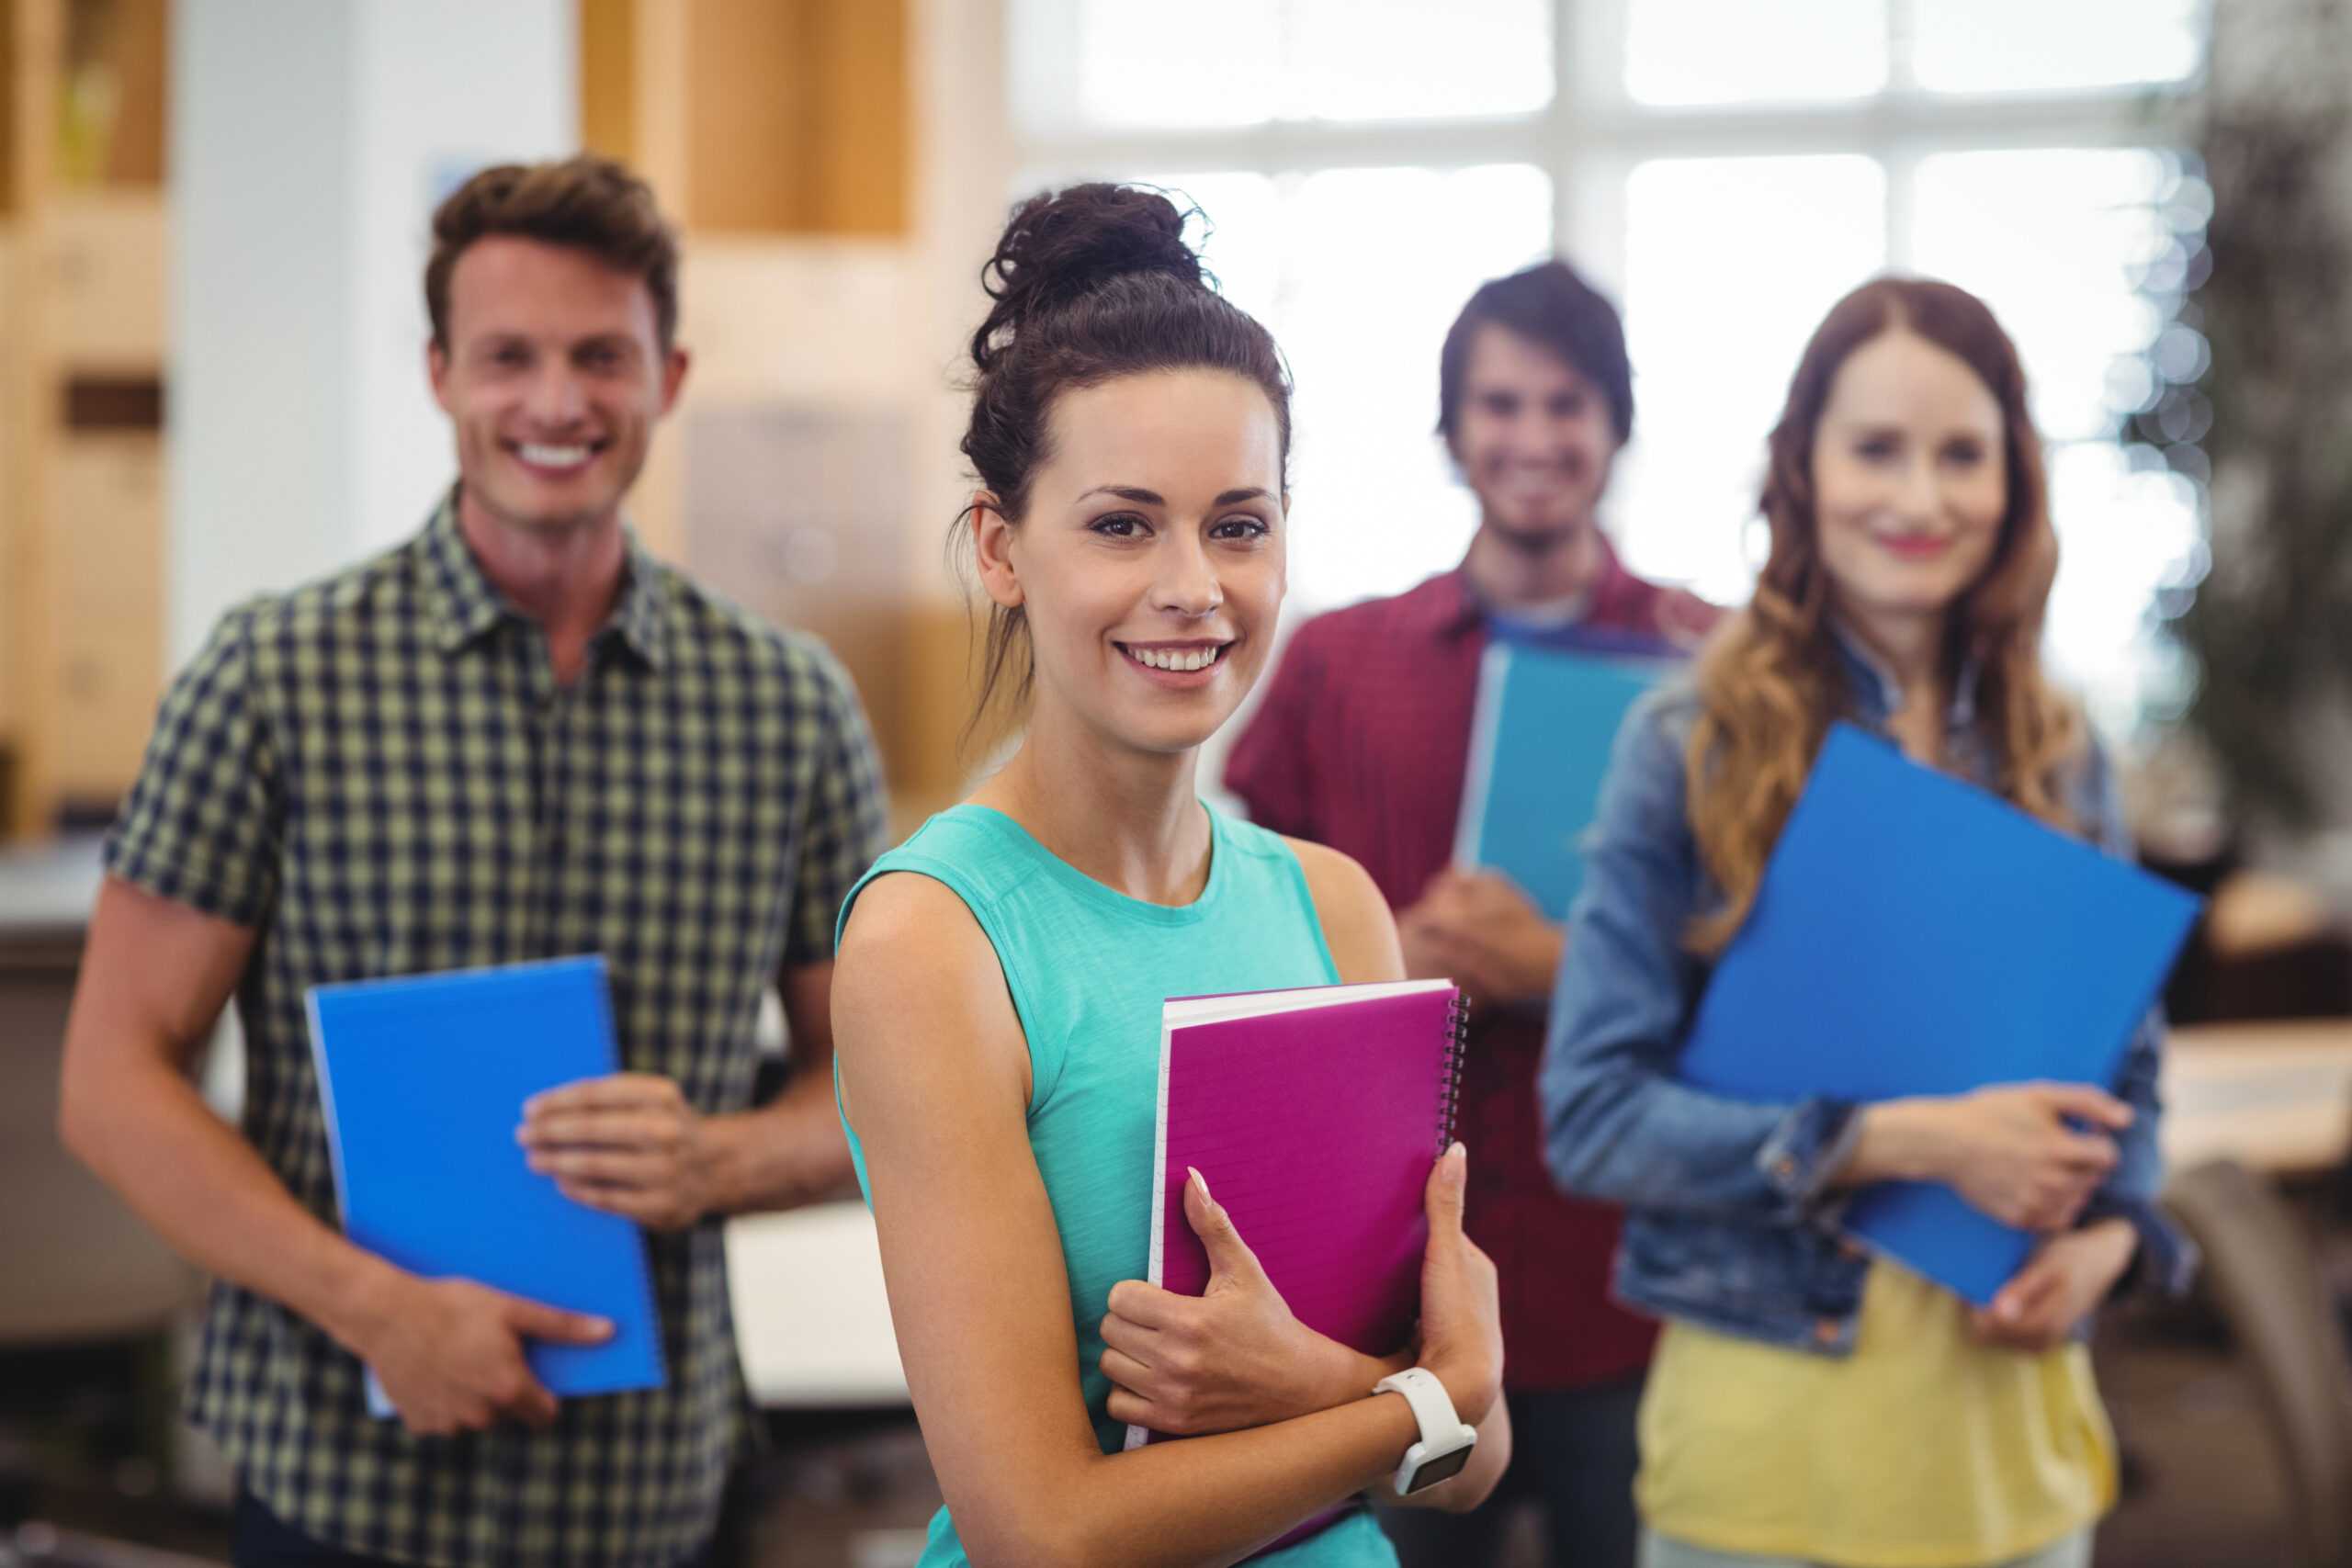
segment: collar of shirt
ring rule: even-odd
[[[456,654],[504,620],[527,620],[491,582],[464,538],[457,518],[457,489],[454,485],[427,525],[424,544],[431,579],[426,586],[437,646],[444,654]],[[605,625],[591,640],[591,648],[616,640],[649,668],[661,669],[664,652],[662,576],[632,529],[624,527],[626,560],[622,595]]]
[[[1632,624],[1637,617],[1633,604],[1645,593],[1648,587],[1623,568],[1605,534],[1597,535],[1600,556],[1600,570],[1586,591],[1586,604],[1575,623],[1611,627]],[[1492,608],[1479,599],[1466,571],[1466,561],[1432,581],[1442,589],[1432,596],[1433,629],[1449,637],[1460,637],[1485,627],[1491,614],[1507,619],[1511,612]]]
[[[1849,682],[1857,696],[1860,718],[1873,730],[1883,730],[1892,715],[1902,706],[1902,685],[1891,668],[1836,616],[1828,622]],[[1955,679],[1944,716],[1944,732],[1953,736],[1968,730],[1974,724],[1980,663],[1973,654],[1962,664]]]

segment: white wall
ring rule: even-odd
[[[925,0],[911,12],[920,22],[913,64],[919,119],[913,217],[920,263],[922,328],[911,347],[913,373],[923,395],[914,431],[919,465],[909,491],[913,505],[910,570],[918,590],[947,602],[965,590],[942,566],[942,540],[970,493],[973,479],[958,447],[968,421],[970,400],[962,384],[969,373],[969,339],[990,305],[980,286],[980,265],[991,254],[1007,218],[1018,163],[1006,93],[1006,0]]]
[[[413,530],[455,470],[448,434],[425,386],[421,280],[433,205],[469,172],[490,162],[560,155],[576,145],[574,7],[560,0],[183,0],[175,8],[171,85],[174,232],[166,653],[175,666],[195,649],[222,609],[256,592],[291,586],[371,554]]]

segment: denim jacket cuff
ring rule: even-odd
[[[1767,1185],[1780,1197],[1791,1213],[1803,1213],[1822,1202],[1828,1182],[1844,1164],[1861,1131],[1860,1107],[1853,1102],[1815,1098],[1796,1104],[1774,1127],[1758,1150],[1755,1162]]]
[[[2201,1259],[2195,1246],[2154,1204],[2139,1198],[2103,1190],[2094,1192],[2076,1220],[2077,1228],[2112,1218],[2122,1218],[2132,1224],[2139,1240],[2135,1255],[2111,1292],[2115,1297],[2141,1292],[2166,1299],[2177,1299],[2187,1293]]]

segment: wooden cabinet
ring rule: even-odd
[[[167,333],[164,193],[167,0],[0,0],[0,157],[6,174],[0,219],[0,834],[38,835],[66,818],[103,818],[132,778],[163,681],[162,389]]]
[[[52,491],[60,536],[54,584],[55,672],[61,718],[53,773],[59,799],[70,809],[96,814],[119,796],[137,773],[158,701],[164,654],[162,633],[162,443],[155,430],[68,430],[52,458]]]
[[[684,227],[694,231],[783,235],[902,236],[909,224],[910,86],[906,0],[580,0],[582,123],[583,144],[644,169]]]

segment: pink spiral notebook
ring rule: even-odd
[[[1188,1167],[1198,1168],[1295,1316],[1308,1326],[1369,1355],[1386,1355],[1406,1344],[1418,1312],[1420,1267],[1427,1234],[1423,1195],[1432,1162],[1450,1143],[1460,1073],[1462,1001],[1454,985],[1440,980],[1332,987],[1170,1000],[1164,1004],[1149,1280],[1173,1292],[1199,1295],[1209,1282],[1207,1257],[1182,1208]],[[1156,1435],[1130,1427],[1127,1447],[1139,1447]]]

